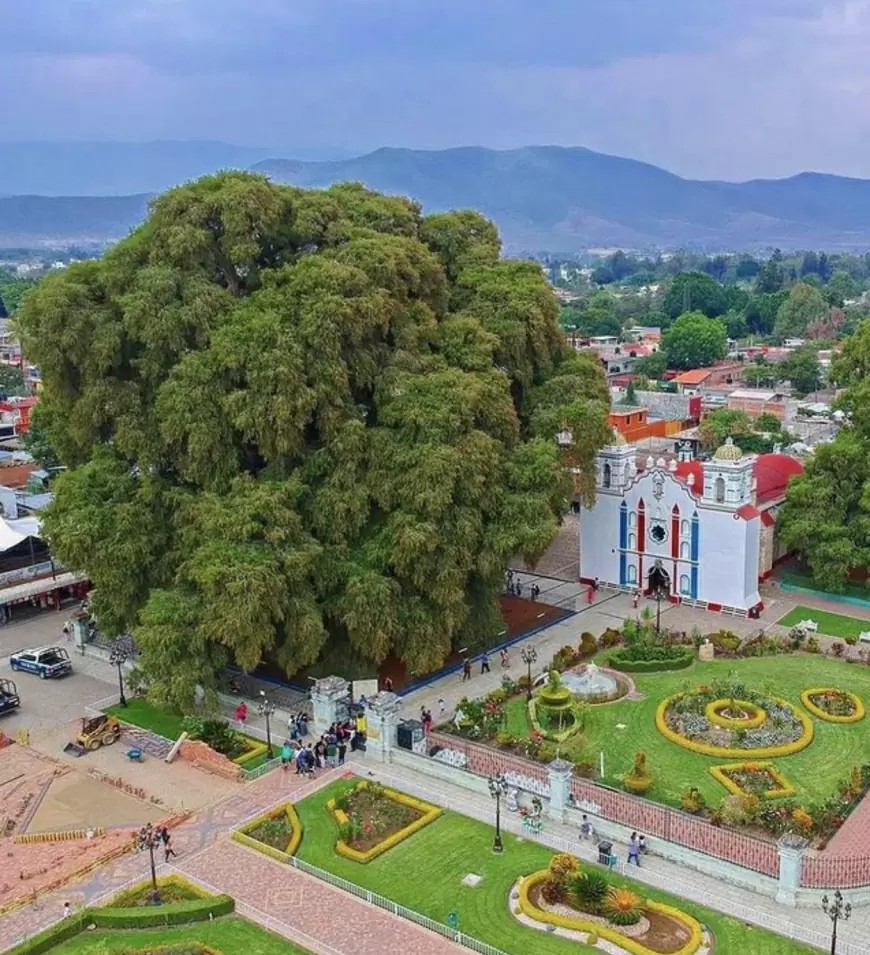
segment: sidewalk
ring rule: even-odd
[[[830,921],[819,908],[793,908],[780,905],[770,898],[693,871],[687,871],[676,864],[655,856],[655,843],[651,839],[650,851],[641,867],[626,867],[627,847],[618,845],[615,850],[619,858],[618,872],[627,877],[700,904],[749,924],[753,924],[809,945],[827,949],[830,943]],[[492,800],[465,789],[431,777],[420,777],[404,766],[382,763],[373,755],[360,761],[370,775],[405,792],[440,804],[458,813],[489,823],[493,822],[494,812]],[[591,842],[579,840],[577,830],[546,820],[539,841],[557,851],[569,852],[588,862],[597,861],[597,849]],[[851,919],[839,925],[840,955],[863,955],[870,952],[870,908],[852,910]],[[502,829],[523,838],[530,838],[522,828],[519,817],[502,811]]]

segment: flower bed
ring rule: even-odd
[[[766,799],[790,798],[796,796],[796,789],[769,763],[754,763],[746,762],[713,767],[709,768],[710,774],[731,793],[738,796],[753,796]]]
[[[367,863],[390,849],[440,816],[442,809],[376,783],[362,781],[338,798],[329,800],[327,807],[332,813],[339,827],[339,839],[335,847],[338,854],[357,862]]]
[[[709,722],[727,729],[750,729],[758,727],[764,724],[768,717],[765,710],[748,701],[719,699],[708,703],[705,708],[705,716]]]
[[[302,825],[293,804],[287,803],[252,820],[233,833],[233,840],[286,863],[296,853],[302,838]]]
[[[158,885],[162,904],[175,904],[194,901],[212,897],[209,893],[184,879],[174,876],[158,878]],[[124,891],[113,897],[106,907],[111,909],[128,908],[153,905],[153,885],[148,881]]]
[[[529,919],[547,925],[596,936],[616,945],[633,955],[694,955],[703,944],[703,931],[697,920],[675,908],[648,899],[641,903],[650,926],[643,934],[632,937],[615,924],[577,907],[580,903],[577,896],[572,896],[571,908],[577,910],[569,915],[548,910],[544,896],[550,891],[545,887],[552,884],[552,869],[539,871],[522,879],[519,886],[518,905],[520,912]],[[659,941],[664,936],[686,938],[682,945],[663,944]],[[596,880],[605,881],[599,872],[595,871]],[[634,895],[627,890],[620,890],[625,894]],[[577,875],[582,879],[583,873],[578,870]]]
[[[832,687],[809,688],[801,693],[801,701],[811,714],[824,721],[834,723],[854,723],[863,719],[865,715],[865,708],[861,699],[855,694]]]
[[[700,686],[689,692],[676,694],[662,700],[656,712],[656,727],[665,738],[688,750],[710,756],[771,758],[790,755],[806,748],[812,741],[814,733],[812,721],[804,713],[779,697],[750,694],[742,685],[720,687]],[[755,697],[746,701],[766,712],[765,722],[751,729],[737,728],[733,730],[711,723],[705,714],[708,704],[738,699],[745,700],[750,696]]]

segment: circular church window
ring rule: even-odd
[[[651,524],[650,532],[650,536],[653,541],[660,544],[666,540],[667,536],[667,532],[664,524],[658,523]]]

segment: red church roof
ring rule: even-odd
[[[784,496],[790,479],[803,473],[803,465],[796,459],[784,454],[769,453],[760,455],[755,459],[754,472],[756,479],[757,503],[761,504]],[[694,475],[693,494],[700,496],[703,490],[704,478],[704,466],[702,462],[695,460],[678,462],[674,475],[685,484],[689,475]]]

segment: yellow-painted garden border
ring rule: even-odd
[[[288,862],[298,849],[301,842],[303,833],[302,824],[294,805],[289,802],[262,814],[233,832],[231,837],[237,842],[282,862]],[[282,851],[267,845],[251,837],[247,834],[264,822],[275,817],[279,812],[284,812],[291,828],[291,837],[286,850]]]
[[[727,775],[728,771],[743,770],[750,766],[755,766],[768,772],[775,782],[775,787],[766,791],[763,796],[768,799],[790,798],[796,796],[796,790],[788,781],[771,763],[750,760],[743,762],[709,767],[709,773],[731,793],[738,796],[750,795]]]
[[[762,708],[748,701],[738,700],[719,699],[711,702],[705,708],[705,715],[710,723],[728,729],[751,729],[762,725],[767,720],[767,712]],[[729,706],[732,702],[741,707],[753,711],[756,715],[743,719],[731,719],[719,715],[717,711]]]
[[[862,700],[855,694],[849,691],[845,691],[835,687],[813,687],[803,691],[801,695],[802,703],[813,716],[825,722],[845,724],[856,723],[864,718],[866,711]],[[811,699],[811,695],[832,691],[845,694],[852,700],[855,706],[855,712],[850,716],[837,716],[829,714],[813,703]]]
[[[777,697],[770,697],[773,702],[792,709],[802,726],[804,731],[800,738],[790,743],[779,746],[759,748],[753,750],[708,745],[690,740],[668,728],[665,718],[665,714],[669,705],[688,694],[677,693],[662,700],[657,709],[655,718],[656,728],[665,738],[685,749],[708,756],[743,759],[745,761],[788,756],[801,751],[811,744],[814,736],[813,723],[804,712],[784,699]]]
[[[616,928],[597,922],[588,921],[580,915],[568,917],[544,911],[536,906],[529,897],[530,889],[549,878],[549,870],[541,870],[523,878],[520,883],[518,899],[520,908],[524,915],[532,920],[574,931],[593,933],[616,944],[633,955],[661,955],[657,952],[619,932]],[[684,924],[690,930],[690,939],[683,947],[669,955],[694,955],[703,943],[703,931],[699,922],[692,917],[678,909],[652,900],[645,900],[646,909],[672,917]]]
[[[245,740],[250,743],[249,748],[239,756],[233,759],[232,762],[237,765],[242,766],[251,761],[266,753],[268,748],[267,744],[254,739],[250,737],[245,736]]]
[[[373,860],[437,819],[443,812],[442,808],[414,798],[390,788],[384,787],[384,794],[389,798],[401,804],[419,810],[424,814],[404,828],[386,838],[365,852],[355,850],[340,839],[336,842],[335,849],[338,854],[353,861],[364,864]],[[327,807],[340,827],[349,821],[345,812],[337,807],[335,799],[330,799],[327,803]],[[368,783],[362,780],[355,788],[366,788]]]

